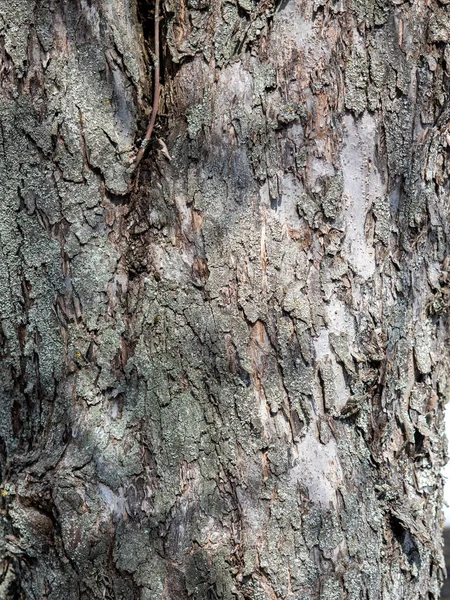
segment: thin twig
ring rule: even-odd
[[[154,87],[153,104],[151,118],[145,137],[141,144],[134,167],[136,170],[144,155],[152,134],[158,110],[160,90],[160,60],[159,37],[159,6],[160,0],[155,0],[154,40],[155,48],[154,57],[155,62],[154,81]]]

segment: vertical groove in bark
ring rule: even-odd
[[[0,418],[4,572],[0,593],[5,598],[277,599],[437,599],[442,576],[440,468],[444,457],[442,405],[446,393],[448,282],[447,55],[450,24],[441,4],[372,2],[304,2],[169,0],[164,4],[165,66],[162,118],[166,119],[168,156],[154,149],[129,194],[138,111],[146,124],[143,97],[150,95],[144,66],[145,2],[103,0],[70,2],[17,0],[0,5],[2,198],[0,288],[2,375]]]

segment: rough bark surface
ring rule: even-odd
[[[148,157],[133,174],[132,160],[151,107],[152,3],[146,0],[0,0],[0,130],[1,214],[0,223],[1,399],[0,410],[2,517],[0,599],[277,600],[437,600],[442,579],[440,470],[445,455],[442,411],[447,389],[448,225],[450,15],[444,2],[369,0],[166,0],[162,7],[162,109]]]

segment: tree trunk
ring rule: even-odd
[[[442,465],[446,456],[442,406],[447,393],[448,226],[449,14],[444,1],[323,0],[166,0],[161,7],[161,109],[147,156],[135,170],[132,161],[148,122],[152,97],[154,4],[145,0],[0,0],[1,110],[1,415],[2,599],[277,600],[437,600],[443,575],[441,544]]]

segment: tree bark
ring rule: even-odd
[[[133,161],[152,106],[153,5],[147,0],[0,0],[1,198],[0,241],[1,378],[0,435],[3,570],[0,599],[276,600],[437,600],[443,576],[441,468],[445,458],[443,411],[450,363],[448,349],[448,156],[450,111],[448,107],[450,17],[444,2],[369,0],[166,0],[161,7],[161,109],[147,156],[134,171]]]

